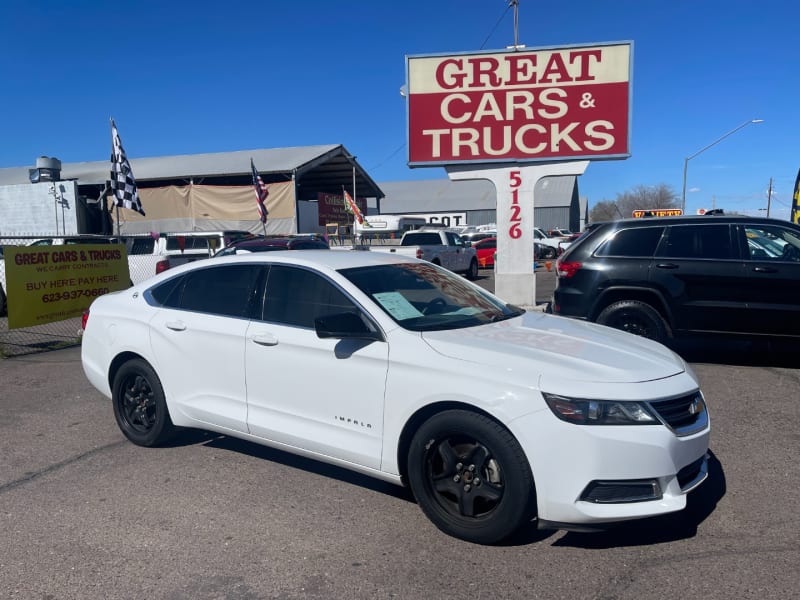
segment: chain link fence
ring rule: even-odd
[[[9,329],[7,305],[16,299],[7,297],[6,268],[3,249],[12,246],[49,246],[65,244],[125,244],[128,257],[130,284],[138,283],[175,264],[209,257],[234,237],[248,234],[244,232],[214,232],[170,233],[116,236],[88,235],[55,236],[51,233],[44,234],[31,233],[14,236],[0,236],[0,358],[27,354],[71,346],[79,344],[82,330],[80,317],[30,327]]]

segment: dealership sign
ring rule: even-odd
[[[632,211],[632,215],[634,218],[655,217],[680,216],[683,214],[682,209],[637,209]]]
[[[631,91],[631,42],[464,54],[407,56],[408,142],[410,166],[430,166],[443,164],[625,158],[630,155],[629,138]]]

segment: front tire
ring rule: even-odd
[[[666,322],[657,310],[648,304],[640,301],[630,300],[624,300],[613,303],[604,309],[597,317],[597,323],[618,329],[662,343],[666,342],[669,335],[669,328]]]
[[[478,265],[477,260],[473,258],[471,261],[469,268],[466,272],[465,275],[467,279],[473,281],[477,279],[478,275]]]
[[[408,457],[408,475],[411,488],[423,512],[441,531],[461,539],[482,544],[493,544],[507,538],[535,515],[535,499],[533,477],[525,455],[519,444],[507,429],[484,415],[462,410],[449,410],[437,414],[422,424],[412,439]]]
[[[147,362],[141,359],[133,359],[123,364],[115,375],[112,390],[112,403],[117,424],[124,435],[133,443],[141,446],[150,447],[162,444],[171,438],[177,431],[169,415],[161,382],[154,370]]]

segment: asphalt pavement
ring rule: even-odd
[[[532,524],[504,546],[477,546],[443,535],[426,519],[407,491],[360,475],[220,435],[187,431],[167,448],[143,449],[127,442],[116,427],[110,403],[89,385],[81,369],[79,347],[0,360],[0,598],[30,600],[198,600],[435,598],[640,600],[668,596],[709,600],[796,598],[796,572],[800,559],[800,522],[795,489],[800,475],[797,396],[800,383],[800,369],[718,362],[712,353],[694,364],[712,414],[711,471],[709,480],[689,496],[688,510],[672,515],[625,524],[604,533],[539,532]]]

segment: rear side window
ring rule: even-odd
[[[435,232],[427,233],[417,233],[405,235],[402,240],[401,244],[402,246],[421,245],[441,245],[441,238],[439,234]]]
[[[664,231],[664,227],[641,227],[639,228],[623,229],[618,231],[610,238],[606,239],[595,252],[595,256],[638,257],[652,257]]]
[[[732,259],[737,257],[731,239],[731,227],[727,224],[703,224],[699,225],[678,225],[670,227],[666,238],[658,250],[658,257],[705,259]]]
[[[225,265],[227,266],[200,269],[189,272],[182,277],[169,280],[149,291],[155,301],[167,307],[216,315],[235,317],[248,317],[251,311],[250,307],[254,299],[258,282],[258,277],[263,268],[257,265]]]

